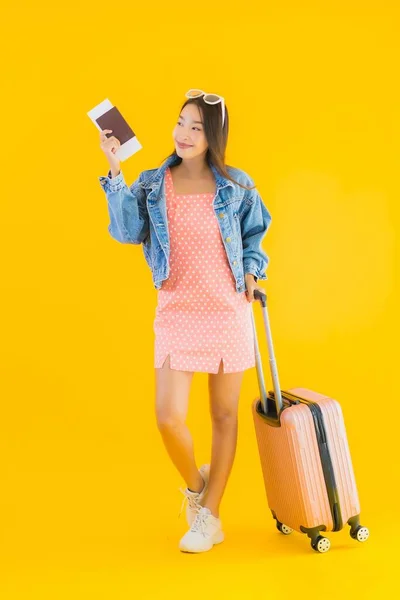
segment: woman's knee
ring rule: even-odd
[[[162,432],[172,432],[179,431],[185,424],[185,416],[177,411],[171,410],[167,410],[162,408],[156,410],[156,417],[158,429]]]
[[[216,408],[214,407],[211,412],[211,416],[213,424],[218,427],[225,428],[231,428],[237,425],[238,418],[238,414],[237,407],[221,408]]]

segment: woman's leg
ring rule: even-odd
[[[201,505],[208,507],[214,516],[219,517],[219,508],[232,467],[236,451],[238,428],[238,407],[242,380],[244,372],[223,373],[221,360],[219,372],[215,374],[209,373],[210,410],[212,419],[212,455],[208,487]]]
[[[197,492],[202,490],[204,482],[196,465],[192,438],[188,428],[185,423],[187,417],[190,388],[194,372],[170,369],[170,356],[168,355],[163,367],[155,369],[156,385],[156,401],[155,406],[156,410],[157,424],[167,451],[172,461],[190,489]]]

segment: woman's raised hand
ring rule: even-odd
[[[116,151],[121,145],[119,140],[114,136],[107,137],[105,133],[112,133],[112,130],[105,129],[105,130],[100,131],[100,147],[105,154],[110,165],[111,170],[113,177],[119,173],[120,169],[120,161],[115,155]]]

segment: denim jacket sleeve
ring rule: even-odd
[[[261,197],[256,188],[245,192],[244,199],[245,207],[242,213],[241,220],[244,274],[251,273],[255,276],[255,280],[268,278],[265,272],[269,262],[269,258],[261,246],[262,241],[270,225],[272,218]]]
[[[122,171],[114,178],[111,177],[111,170],[106,177],[100,175],[99,179],[107,198],[107,205],[110,218],[110,223],[108,226],[108,231],[113,238],[122,243],[138,244],[142,243],[149,234],[149,216],[147,211],[145,190],[140,185],[142,173],[130,187],[126,184]]]

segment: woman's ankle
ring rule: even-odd
[[[202,501],[202,506],[208,508],[211,512],[211,513],[214,517],[219,519],[219,506],[216,506],[211,503],[208,503],[206,499],[205,501]]]
[[[203,491],[205,484],[205,483],[203,479],[199,473],[199,477],[201,477],[196,481],[192,481],[191,484],[192,485],[188,485],[188,489],[193,492],[197,493],[201,493]]]

